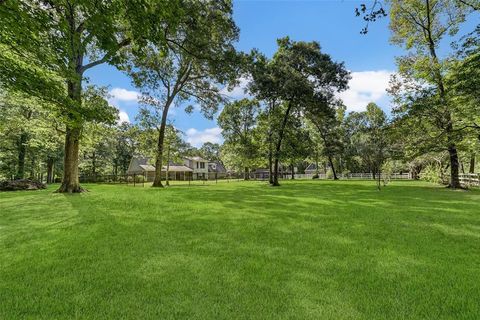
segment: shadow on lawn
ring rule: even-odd
[[[474,300],[479,289],[476,265],[479,241],[476,236],[480,230],[479,204],[471,200],[472,193],[457,193],[421,185],[392,184],[378,193],[373,183],[290,182],[277,189],[266,184],[238,183],[234,185],[207,185],[203,188],[181,187],[160,190],[151,188],[133,189],[122,186],[92,186],[92,193],[78,196],[53,195],[40,204],[47,211],[47,206],[57,206],[72,216],[71,220],[52,225],[61,218],[54,214],[34,216],[33,206],[24,207],[21,220],[11,217],[10,223],[27,222],[28,218],[49,220],[50,224],[32,228],[31,224],[12,226],[17,230],[36,232],[35,237],[19,242],[11,241],[9,250],[16,250],[16,259],[3,264],[4,288],[9,288],[3,308],[17,309],[19,314],[38,315],[53,314],[69,317],[87,310],[99,310],[102,318],[122,318],[134,314],[139,318],[157,317],[214,318],[220,314],[227,318],[254,315],[258,318],[362,318],[403,316],[408,319],[438,313],[439,307],[454,308]],[[463,312],[474,314],[477,306]],[[445,295],[459,298],[446,301]]]

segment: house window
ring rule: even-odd
[[[196,166],[197,170],[199,167],[199,163],[197,161]]]
[[[200,168],[203,169],[205,169],[205,163],[203,162],[200,163]]]

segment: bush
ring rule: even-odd
[[[319,179],[319,176],[320,175],[316,174],[312,176],[312,179]]]
[[[334,178],[333,171],[332,169],[328,169],[326,173],[326,179],[332,179]]]
[[[448,180],[447,182],[445,176],[443,173],[440,167],[436,165],[428,165],[421,171],[420,175],[420,179],[430,182],[434,183],[443,184],[448,184]]]

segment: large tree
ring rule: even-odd
[[[352,131],[351,136],[351,142],[356,154],[361,158],[363,166],[372,173],[373,177],[377,181],[377,185],[380,189],[381,170],[384,163],[388,159],[389,149],[388,120],[386,114],[374,103],[368,103],[366,111],[360,112],[353,112],[349,114],[346,121]]]
[[[153,42],[142,48],[141,53],[134,56],[128,69],[134,80],[135,85],[142,91],[142,103],[149,108],[143,110],[159,115],[156,125],[158,132],[158,137],[156,145],[155,177],[152,187],[163,187],[161,173],[164,154],[164,139],[168,116],[171,107],[177,105],[188,104],[186,111],[192,112],[194,102],[205,116],[211,118],[225,98],[220,93],[221,85],[232,84],[237,76],[235,70],[237,55],[232,43],[237,40],[238,32],[232,17],[232,1],[216,1],[210,0],[200,2],[194,1],[186,2],[185,15],[179,22],[178,27],[172,30],[167,26],[169,41],[166,46]]]
[[[85,72],[102,63],[118,64],[122,60],[119,54],[123,48],[133,43],[140,47],[149,39],[164,43],[166,39],[163,25],[166,21],[175,20],[182,16],[182,12],[175,1],[160,2],[147,0],[133,1],[114,0],[106,1],[77,0],[73,1],[53,0],[28,0],[24,1],[8,1],[0,6],[1,32],[1,48],[9,51],[3,54],[0,73],[2,84],[55,102],[57,115],[65,125],[64,173],[59,192],[81,192],[78,176],[79,145],[84,123],[91,121],[110,121],[113,115],[112,110],[103,104],[87,105],[82,103]],[[25,77],[22,71],[27,71]]]
[[[222,130],[222,134],[225,139],[223,150],[227,153],[231,154],[230,158],[236,160],[236,166],[241,167],[244,171],[244,179],[248,181],[250,170],[258,161],[258,156],[259,142],[255,135],[254,129],[257,124],[257,119],[260,109],[259,103],[255,100],[245,99],[226,104],[218,118],[218,124]]]
[[[254,94],[258,95],[259,99],[266,100],[271,103],[277,103],[285,106],[281,122],[277,129],[276,140],[274,144],[273,186],[279,186],[278,178],[280,155],[285,132],[289,120],[292,115],[300,116],[308,105],[312,105],[312,101],[317,100],[325,103],[318,105],[329,106],[325,102],[334,99],[334,94],[347,88],[349,74],[342,63],[335,63],[329,55],[322,53],[318,42],[298,42],[292,41],[287,37],[278,40],[278,49],[271,61],[267,61],[260,55],[253,53],[254,61],[252,74],[253,80],[250,89]]]
[[[422,117],[435,132],[435,143],[442,146],[448,151],[450,159],[450,188],[460,188],[459,173],[459,159],[457,146],[459,139],[455,121],[455,105],[450,96],[451,90],[447,85],[446,78],[446,72],[449,67],[448,60],[441,58],[438,52],[441,41],[447,36],[455,35],[461,22],[463,22],[468,11],[466,7],[452,0],[391,0],[390,5],[390,27],[392,31],[392,42],[402,46],[408,51],[409,55],[398,59],[399,72],[402,77],[409,80],[413,86],[405,86],[396,92],[397,98],[401,95],[402,112],[406,115]]]

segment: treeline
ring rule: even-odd
[[[292,167],[306,158],[317,161],[319,155],[323,156],[335,179],[337,171],[369,171],[379,178],[382,171],[398,171],[409,170],[413,176],[447,184],[452,188],[461,188],[459,173],[476,172],[476,161],[480,146],[480,27],[459,33],[468,19],[478,19],[480,1],[391,0],[384,3],[376,0],[371,8],[363,4],[356,12],[369,23],[382,17],[390,16],[391,42],[405,49],[406,55],[397,57],[398,70],[391,80],[389,92],[393,102],[391,114],[387,115],[374,104],[369,104],[365,112],[345,114],[345,108],[335,93],[346,89],[349,77],[343,65],[335,62],[321,51],[318,43],[294,42],[287,38],[278,40],[278,49],[271,60],[256,52],[252,52],[248,91],[254,98],[227,104],[218,121],[224,131],[225,143],[224,148],[228,161],[247,171],[263,161],[270,168],[271,184],[278,185],[278,164],[282,163]],[[368,28],[361,31],[368,34]]]
[[[45,173],[50,181],[61,175],[60,192],[81,192],[79,174],[123,174],[132,155],[136,152],[151,156],[156,167],[154,187],[162,187],[162,165],[191,151],[168,120],[172,108],[184,108],[186,112],[197,110],[212,120],[222,108],[218,121],[225,139],[224,145],[211,147],[230,169],[247,172],[260,167],[268,168],[271,184],[277,187],[280,169],[307,163],[330,169],[334,179],[338,172],[371,172],[378,178],[382,171],[411,171],[414,175],[445,182],[453,188],[460,188],[459,172],[475,172],[475,162],[479,149],[480,119],[480,26],[465,33],[461,25],[469,19],[478,18],[478,0],[389,0],[384,3],[375,1],[373,11],[364,6],[356,13],[369,22],[387,14],[390,20],[391,42],[405,49],[405,55],[397,58],[398,71],[392,79],[389,91],[393,99],[392,114],[387,114],[374,104],[369,104],[364,112],[348,113],[337,93],[347,90],[350,74],[344,64],[336,61],[322,50],[319,42],[293,41],[287,37],[279,39],[277,52],[270,59],[257,50],[248,53],[237,52],[234,46],[240,33],[233,20],[233,1],[188,1],[125,0],[102,1],[83,0],[66,2],[58,0],[38,1],[25,0],[0,2],[0,174],[5,178],[38,177]],[[108,89],[90,85],[86,72],[106,62],[129,76],[140,93],[141,108],[135,125],[116,125],[119,110],[108,104]],[[241,81],[247,81],[248,100],[230,101],[222,94],[224,88],[234,88]]]

